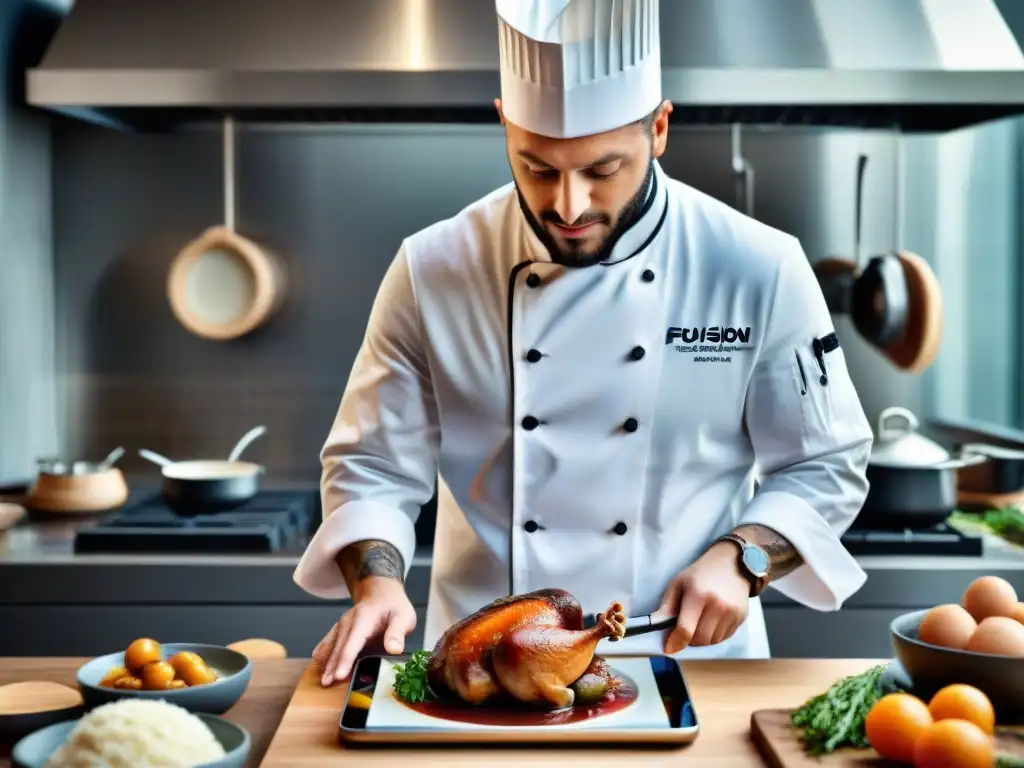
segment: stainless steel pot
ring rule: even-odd
[[[974,468],[960,473],[958,477],[959,490],[987,495],[1020,494],[1024,489],[1024,450],[980,443],[966,443],[961,448],[961,452],[986,456],[989,461]]]
[[[870,488],[864,504],[854,526],[859,529],[894,530],[930,528],[947,520],[957,506],[957,471],[989,460],[986,456],[964,451],[955,456],[940,445],[918,433],[920,424],[916,416],[904,407],[889,407],[880,414],[874,443],[866,473]]]

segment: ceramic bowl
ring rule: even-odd
[[[0,742],[6,741],[10,743],[14,739],[37,730],[47,725],[66,720],[70,717],[75,717],[81,714],[84,708],[80,706],[79,707],[50,710],[39,712],[0,716]]]
[[[957,650],[926,644],[918,639],[918,627],[928,611],[922,610],[900,616],[893,620],[890,626],[891,639],[896,657],[913,683],[915,693],[927,697],[946,685],[961,683],[972,685],[986,694],[999,714],[1007,721],[1020,719],[1022,706],[1021,693],[1024,689],[1024,658],[1010,657]]]
[[[95,658],[83,665],[77,673],[77,682],[88,710],[108,702],[129,698],[162,699],[195,713],[222,714],[236,704],[245,692],[251,679],[252,667],[250,659],[239,652],[221,646],[190,643],[161,643],[163,659],[167,660],[181,651],[190,651],[199,655],[219,677],[214,683],[169,690],[137,690],[102,687],[98,684],[112,668],[124,665],[124,651]]]
[[[43,768],[50,757],[68,738],[78,721],[72,720],[51,725],[22,738],[14,747],[12,753],[13,765],[19,768]],[[194,768],[244,768],[251,748],[251,739],[246,730],[231,722],[216,716],[201,713],[197,715],[209,728],[226,753],[224,757],[216,761],[202,764]]]

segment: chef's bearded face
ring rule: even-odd
[[[671,103],[665,102],[644,120],[597,135],[571,139],[552,139],[529,132],[502,119],[505,126],[508,157],[524,214],[555,262],[571,266],[586,266],[606,260],[620,236],[634,224],[645,201],[653,173],[653,163],[665,150]],[[501,115],[500,101],[495,102]]]

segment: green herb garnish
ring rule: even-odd
[[[882,664],[857,675],[850,676],[838,681],[825,692],[808,700],[791,715],[791,724],[802,731],[800,737],[808,753],[817,756],[831,753],[841,748],[866,748],[870,746],[865,735],[865,720],[870,709],[883,694],[879,682],[886,665]]]
[[[435,697],[427,682],[427,664],[431,655],[429,651],[417,650],[412,653],[408,661],[404,664],[395,666],[395,678],[393,688],[399,697],[411,703],[418,703]]]
[[[1024,512],[1011,506],[977,512],[954,511],[949,520],[955,527],[964,528],[975,531],[988,531],[1013,544],[1024,545]]]

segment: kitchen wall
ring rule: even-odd
[[[1004,121],[938,138],[914,140],[907,155],[907,176],[911,181],[906,200],[908,213],[904,244],[929,256],[944,292],[945,337],[937,362],[921,383],[921,411],[948,419],[986,421],[1005,426],[1022,426],[1023,390],[1021,384],[1022,345],[1024,341],[1021,299],[1024,294],[1021,237],[1021,122]]]
[[[220,137],[215,131],[173,135],[134,135],[63,121],[55,129],[53,169],[57,340],[61,388],[68,398],[60,419],[68,451],[98,458],[120,443],[131,451],[123,466],[130,471],[150,470],[133,452],[143,446],[176,458],[226,454],[236,439],[255,423],[267,424],[268,434],[250,449],[275,478],[317,479],[318,453],[343,391],[377,285],[404,235],[448,215],[510,178],[498,127],[400,126],[265,127],[244,129],[239,142],[239,228],[273,244],[288,264],[292,291],[281,316],[249,338],[224,344],[194,338],[176,324],[165,300],[165,277],[174,252],[222,216]],[[905,138],[906,179],[902,245],[931,260],[945,289],[946,335],[939,362],[924,376],[897,372],[857,338],[844,318],[836,318],[858,388],[872,420],[885,405],[900,404],[922,412],[1014,423],[1018,419],[1018,239],[1019,125],[1009,120],[941,138]],[[755,216],[799,236],[810,259],[853,253],[855,156],[868,152],[863,237],[867,254],[891,249],[897,244],[896,141],[886,133],[750,130],[744,136],[744,149],[756,169]],[[726,130],[673,130],[664,167],[672,176],[733,202],[729,136]]]
[[[54,453],[59,447],[57,416],[58,392],[54,374],[55,316],[53,285],[50,124],[47,116],[23,108],[23,69],[37,62],[59,20],[51,4],[26,0],[3,0],[0,4],[0,146],[0,484],[31,475],[36,456]]]

